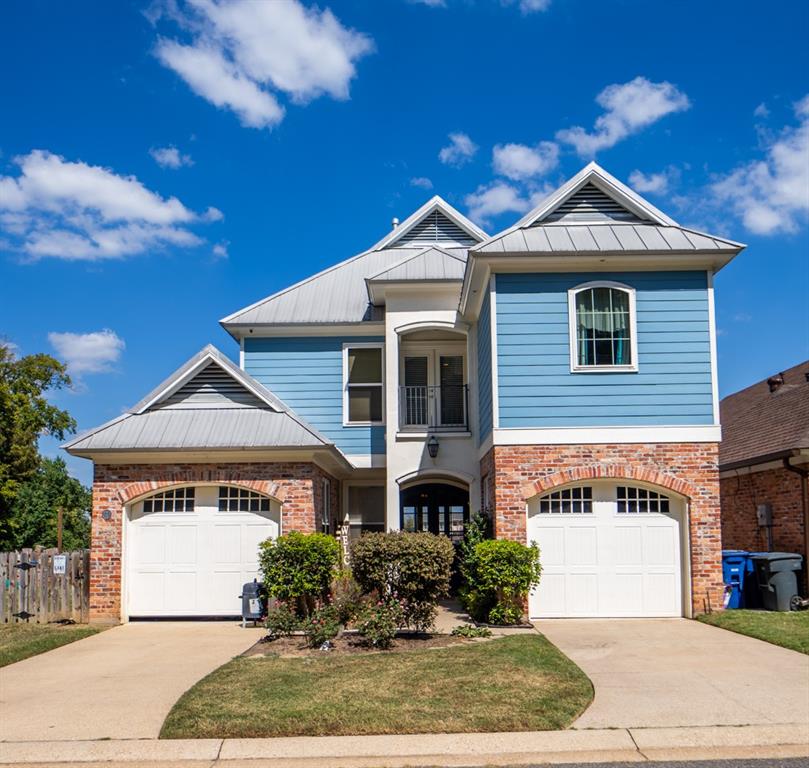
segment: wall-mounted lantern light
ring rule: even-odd
[[[437,457],[439,448],[439,442],[433,434],[429,439],[427,443],[427,447],[428,451],[430,457],[434,459]]]

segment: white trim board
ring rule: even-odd
[[[715,313],[714,286],[714,274],[713,270],[707,270],[707,277],[708,310],[709,322],[709,340],[711,364],[712,399],[713,415],[714,424],[720,424],[720,408],[718,378],[717,335]]]
[[[499,376],[498,365],[498,356],[497,325],[496,318],[497,314],[496,285],[496,274],[491,274],[489,283],[490,297],[490,344],[491,354],[490,369],[492,393],[492,426],[494,430],[499,427],[499,399],[498,380]]]
[[[512,428],[495,428],[493,436],[493,445],[538,445],[615,444],[642,443],[651,444],[658,443],[719,442],[721,438],[721,428],[717,425],[673,426],[625,426],[586,427]]]

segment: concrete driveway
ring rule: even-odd
[[[0,741],[156,738],[163,721],[175,701],[198,680],[255,643],[265,631],[259,629],[243,629],[235,622],[149,622],[123,625],[0,669]]]
[[[537,628],[584,670],[595,686],[594,704],[574,723],[573,728],[626,728],[635,727],[770,724],[809,724],[809,656],[785,649],[748,637],[686,619],[652,619],[574,620],[566,619],[537,621]]]

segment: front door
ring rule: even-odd
[[[401,530],[413,532],[428,532],[447,536],[456,541],[463,537],[464,527],[469,518],[469,495],[468,490],[442,483],[427,483],[409,487],[401,492]]]

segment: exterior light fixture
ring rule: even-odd
[[[439,448],[439,442],[435,436],[436,435],[432,435],[427,442],[427,446],[428,452],[430,457],[434,459],[437,457]]]

